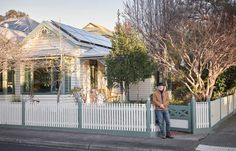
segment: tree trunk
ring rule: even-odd
[[[57,103],[61,102],[60,101],[60,98],[62,86],[62,81],[60,80],[59,86],[57,94]]]
[[[129,97],[130,99],[129,94],[130,96],[129,91],[129,82],[125,82],[125,91],[126,101],[129,102],[130,101]]]

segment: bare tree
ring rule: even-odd
[[[165,74],[165,70],[167,70],[167,68],[164,63],[163,65],[163,60],[165,60],[165,53],[161,46],[160,45],[159,40],[160,42],[160,37],[165,37],[169,30],[175,23],[178,17],[178,15],[177,11],[180,4],[181,0],[175,0],[177,1],[169,0],[135,0],[131,1],[127,1],[125,4],[125,12],[124,12],[126,20],[138,31],[143,39],[144,39],[146,44],[149,51],[149,54],[154,57],[157,62],[159,66],[159,71],[163,72],[159,75],[163,78],[160,79],[164,78]]]
[[[207,97],[211,97],[215,82],[218,76],[231,66],[236,65],[236,44],[235,40],[236,34],[236,23],[233,11],[235,10],[235,3],[231,3],[200,0],[178,1],[172,1],[150,0],[146,1],[142,0],[134,0],[132,3],[127,2],[126,5],[125,15],[127,20],[141,33],[141,35],[145,40],[150,53],[165,69],[171,69],[176,74],[184,79],[183,83],[188,87],[188,89],[200,99],[204,99]]]
[[[15,41],[7,39],[4,35],[0,34],[0,72],[5,71],[3,70],[13,69],[15,68],[19,61],[22,56],[20,48],[20,44]]]

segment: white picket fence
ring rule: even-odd
[[[147,111],[146,104],[128,104],[123,103],[93,104],[82,104],[81,119],[79,121],[79,108],[78,103],[67,103],[45,102],[31,102],[27,101],[29,102],[25,102],[24,111],[24,123],[22,123],[22,108],[23,106],[21,102],[13,103],[15,102],[0,102],[0,124],[17,125],[35,126],[48,127],[78,128],[81,120],[82,123],[81,127],[84,129],[107,130],[127,131],[146,132],[147,128]],[[155,124],[155,117],[154,108],[155,107],[151,106],[150,115],[151,115],[150,120],[151,131],[153,132],[157,131]]]
[[[75,103],[51,103],[53,102],[47,103],[38,103],[26,102],[25,105],[25,125],[34,126],[54,127],[58,127],[77,128],[78,126],[78,105]]]
[[[209,128],[209,109],[208,102],[197,102],[196,105],[196,128]]]
[[[196,102],[196,128],[199,129],[204,128],[208,128],[212,127],[222,120],[222,119],[226,117],[235,111],[236,107],[236,95],[234,94],[235,95],[231,95],[224,97],[220,98],[210,102]],[[209,110],[210,108],[210,112]],[[210,114],[210,118],[209,116]]]
[[[145,104],[132,104],[116,103],[114,104],[83,104],[82,107],[82,128],[90,129],[109,130],[130,131],[135,131],[142,132],[146,131],[146,108]]]
[[[55,127],[72,128],[76,128],[100,130],[126,131],[141,132],[147,132],[147,126],[150,124],[151,132],[155,132],[159,130],[155,124],[155,118],[154,107],[151,105],[150,111],[148,112],[146,104],[113,103],[101,104],[84,104],[80,105],[77,103],[68,103],[45,102],[33,103],[28,101],[22,104],[22,102],[10,102],[0,101],[0,124],[15,125],[20,125],[24,124],[27,126]],[[209,102],[196,102],[196,129],[210,128],[226,117],[230,114],[234,112],[236,108],[236,96],[231,95],[226,97]],[[174,118],[176,119],[171,119],[171,127],[183,129],[187,129],[191,128],[191,126],[188,119],[178,119]],[[147,118],[149,113],[150,112],[150,123]]]
[[[213,101],[211,101],[211,126],[213,126],[219,122],[221,120],[226,117],[230,114],[233,113],[236,108],[236,95],[229,95],[231,96],[227,96]]]
[[[4,102],[0,102],[0,124],[17,125],[21,125],[22,123],[22,106],[21,102],[8,102],[2,101]]]

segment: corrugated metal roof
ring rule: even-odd
[[[59,28],[64,32],[65,32],[72,37],[78,41],[92,44],[97,46],[111,48],[112,45],[110,39],[107,38],[103,36],[98,35],[93,33],[88,32],[81,29],[80,29],[67,25],[53,21],[52,20],[52,24]]]
[[[85,58],[98,57],[103,57],[109,54],[110,50],[111,49],[100,47],[95,47],[91,49],[87,51],[86,51],[80,55],[81,58]]]
[[[6,20],[0,23],[0,27],[8,28],[9,29],[23,32],[27,34],[28,34],[37,27],[39,23],[33,20],[28,17],[24,17],[20,18],[15,18]]]

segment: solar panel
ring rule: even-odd
[[[106,47],[111,48],[111,43],[110,39],[106,38],[106,37],[94,34],[77,28],[67,25],[53,21],[52,22],[53,24],[64,30],[73,36],[77,39],[81,41],[87,42],[92,44],[96,44],[97,45]]]
[[[27,17],[23,17],[18,19],[17,18],[11,19],[6,20],[0,23],[0,26],[4,27],[6,26],[3,26],[7,24],[7,28],[10,29],[25,32],[23,33],[29,34],[38,24],[37,22]]]

